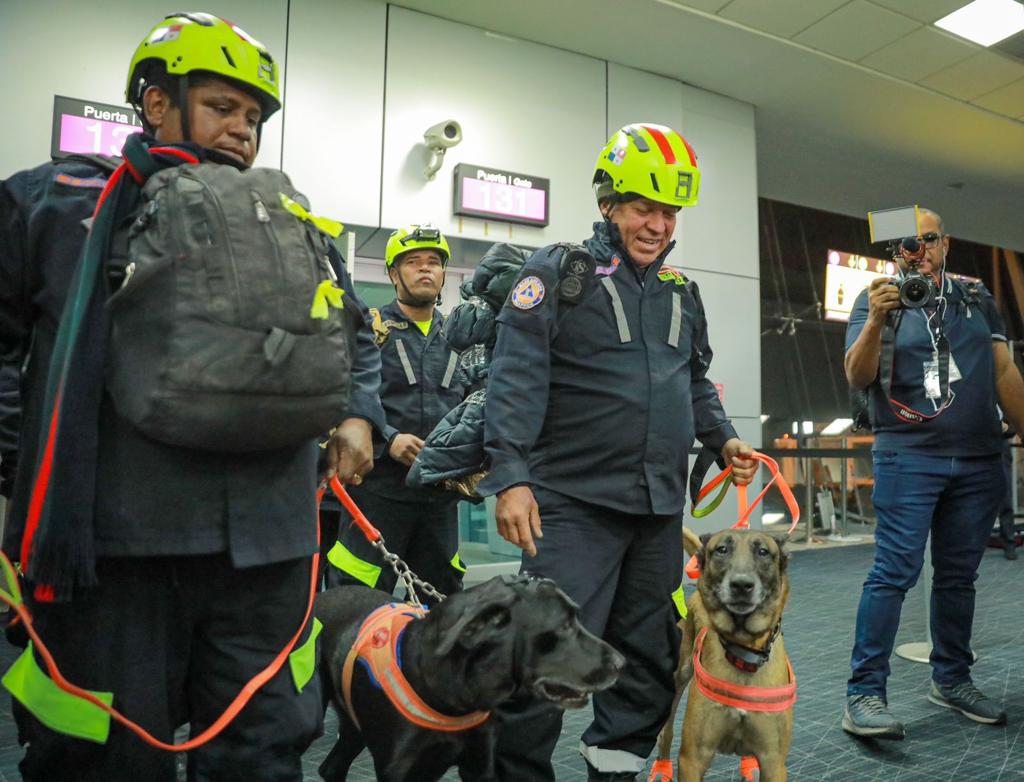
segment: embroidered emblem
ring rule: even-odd
[[[609,265],[607,266],[599,266],[595,268],[595,274],[599,276],[609,276],[615,272],[621,262],[619,256],[613,256]]]
[[[513,290],[511,300],[514,307],[523,310],[527,310],[531,309],[542,302],[545,294],[545,287],[542,281],[536,276],[531,275],[520,281]]]
[[[678,286],[682,286],[686,285],[687,281],[686,277],[679,271],[669,266],[662,266],[657,275],[658,279],[667,282],[672,281]]]
[[[107,180],[99,177],[85,178],[74,177],[64,173],[57,173],[54,180],[55,182],[73,187],[86,188],[96,188],[101,189],[106,186]]]

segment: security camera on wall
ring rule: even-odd
[[[424,171],[424,175],[428,181],[432,181],[443,162],[444,155],[448,148],[456,146],[462,141],[462,131],[460,123],[452,118],[431,126],[424,134],[424,142],[430,153],[430,159]]]

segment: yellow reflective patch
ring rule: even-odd
[[[316,669],[317,660],[316,647],[316,640],[322,629],[322,623],[314,616],[313,623],[306,641],[289,655],[289,665],[297,692],[301,693],[312,677]]]
[[[688,614],[685,597],[682,584],[679,588],[672,593],[672,599],[681,618],[686,618]]]
[[[381,568],[357,557],[339,541],[328,552],[328,559],[334,566],[372,588],[376,586],[381,572]]]
[[[102,744],[107,742],[110,726],[110,716],[94,704],[61,690],[39,666],[34,657],[31,641],[28,646],[3,677],[2,684],[13,696],[41,722],[53,731]],[[108,706],[112,704],[113,694],[108,692],[90,691],[91,694]]]
[[[314,215],[307,211],[306,209],[283,193],[279,193],[282,205],[289,213],[302,220],[310,222],[320,230],[336,239],[344,230],[343,224],[337,221],[327,218]]]
[[[458,571],[462,573],[466,573],[466,568],[461,559],[457,551],[450,561],[451,566]]]
[[[345,292],[342,288],[337,287],[332,280],[325,280],[318,284],[310,311],[310,318],[328,320],[330,306],[339,309],[344,309],[343,297]]]

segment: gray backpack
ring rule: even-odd
[[[128,263],[123,281],[108,301],[111,326],[105,381],[119,414],[150,438],[177,446],[216,451],[258,451],[294,446],[327,431],[342,420],[348,405],[356,312],[353,304],[346,306],[329,259],[328,239],[316,228],[307,203],[282,172],[269,169],[239,171],[228,165],[208,163],[161,169],[145,182],[139,215],[127,229]]]

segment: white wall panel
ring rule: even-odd
[[[590,183],[594,161],[605,139],[605,65],[602,61],[536,44],[494,36],[482,30],[391,6],[389,20],[385,123],[382,224],[389,227],[430,218],[451,235],[520,242],[531,246],[585,237],[595,214]],[[551,180],[550,225],[544,229],[452,218],[452,168],[459,162],[495,167]],[[462,124],[464,141],[450,150],[436,179],[428,183],[421,174],[428,156],[421,135],[429,127],[445,119],[455,119]]]
[[[724,406],[730,416],[757,418],[761,415],[760,398],[760,302],[758,281],[753,279],[693,270],[682,263],[681,268],[698,284],[707,316],[709,339],[714,354],[709,376],[714,382],[724,385]]]
[[[0,72],[4,73],[3,108],[5,130],[0,148],[0,178],[49,160],[53,100],[54,94],[123,105],[128,66],[135,48],[152,27],[175,8],[159,0],[108,0],[99,12],[94,4],[49,0],[26,2],[0,2]],[[285,59],[286,0],[266,0],[258,4],[240,0],[208,0],[202,9],[232,20],[266,45],[279,64]],[[267,122],[257,165],[280,166],[281,122],[280,114]]]
[[[379,225],[381,142],[383,131],[383,104],[387,5],[377,0],[346,0],[343,4],[318,0],[290,0],[289,37],[283,167],[298,188],[310,198],[315,211],[349,223],[374,226]]]
[[[754,116],[754,106],[680,84],[683,117],[681,131],[695,148],[702,177],[698,207],[683,210],[679,231],[680,244],[688,266],[756,278],[759,274],[757,187]]]

